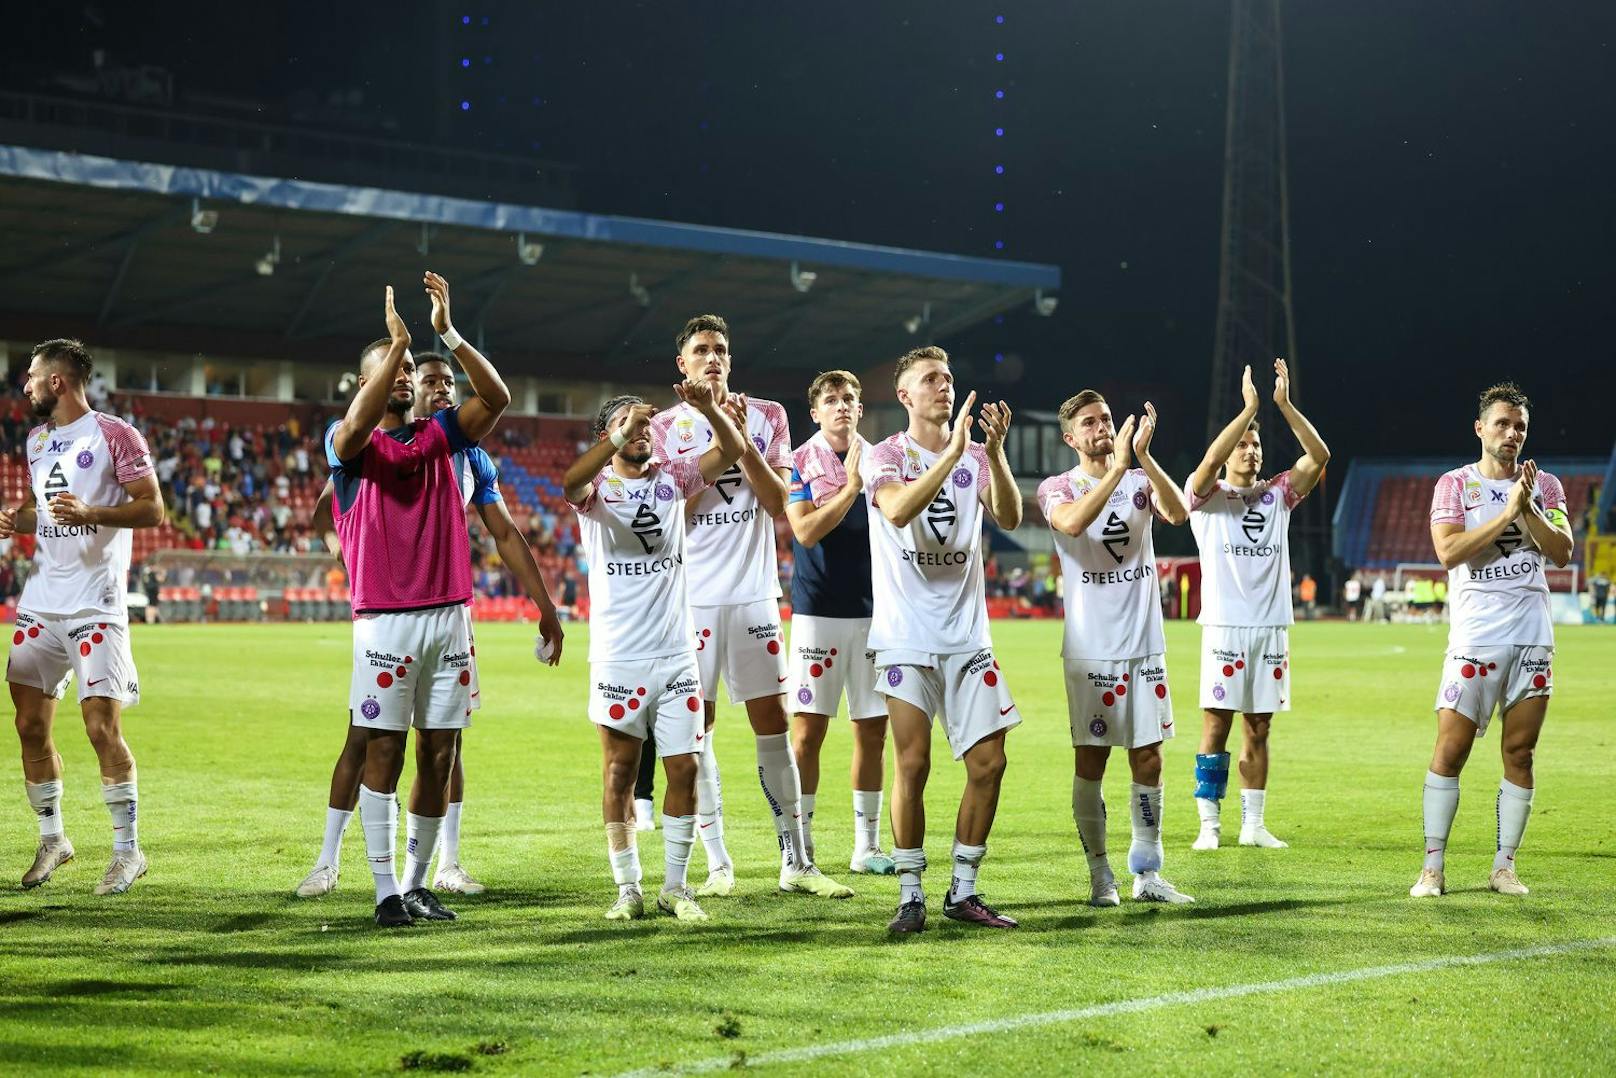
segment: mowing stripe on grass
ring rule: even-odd
[[[825,1057],[905,1047],[966,1037],[1151,1010],[1175,1005],[1203,1003],[1260,994],[1335,985],[1452,968],[1568,954],[1616,946],[1616,936],[1463,956],[1454,956],[1330,973],[1318,973],[1281,980],[1199,989],[1094,1005],[1082,1008],[1052,1011],[868,1038],[820,1044],[747,1055],[746,1067],[803,1062]],[[618,1078],[652,1078],[659,1075],[704,1073],[728,1069],[735,1064],[732,1056],[705,1059],[666,1067],[656,1066],[625,1072]]]

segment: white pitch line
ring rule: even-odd
[[[745,1067],[804,1062],[820,1058],[891,1049],[1094,1018],[1292,990],[1336,985],[1437,970],[1559,955],[1616,946],[1616,936],[1463,956],[1455,956],[1329,973],[1317,973],[1288,979],[1199,989],[1128,1000],[1121,1000],[1075,1009],[1052,1011],[868,1038],[827,1043],[746,1055]],[[734,1064],[730,1055],[671,1065],[648,1067],[622,1073],[618,1078],[654,1078],[665,1075],[697,1074],[730,1069]]]

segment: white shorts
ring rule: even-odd
[[[701,750],[706,727],[695,655],[687,653],[650,659],[591,663],[588,716],[595,724],[644,740],[650,731],[659,757],[694,753]]]
[[[696,632],[695,647],[703,698],[709,702],[716,702],[720,678],[726,684],[731,704],[783,693],[788,679],[778,599],[765,599],[747,603],[724,606],[692,606],[691,611]]]
[[[959,760],[973,745],[997,732],[1019,726],[1021,719],[990,648],[971,652],[927,656],[920,662],[914,652],[877,652],[875,657],[878,691],[884,696],[909,703],[934,719],[940,717],[954,758]]]
[[[1125,660],[1091,660],[1071,659],[1063,660],[1072,746],[1107,746],[1137,748],[1159,743],[1175,736],[1172,707],[1163,654]]]
[[[350,692],[351,724],[361,727],[397,731],[410,729],[457,729],[469,726],[472,703],[473,672],[467,618],[461,604],[420,611],[359,614],[353,621],[353,674]]]
[[[791,621],[792,708],[797,712],[831,716],[837,715],[845,689],[849,717],[856,720],[886,717],[885,702],[875,689],[876,671],[867,641],[871,618],[829,618],[794,614]]]
[[[1260,714],[1290,711],[1290,689],[1288,628],[1283,626],[1243,627],[1209,625],[1202,628],[1200,687],[1200,706],[1204,709]]]
[[[1478,737],[1483,736],[1495,711],[1506,714],[1525,699],[1552,695],[1552,665],[1554,650],[1552,646],[1499,645],[1459,649],[1447,653],[1434,708],[1454,710],[1476,724]]]
[[[59,700],[64,696],[69,677],[77,678],[79,702],[91,697],[118,699],[125,708],[137,705],[140,698],[138,675],[133,661],[126,620],[101,620],[96,617],[64,617],[37,614],[18,609],[7,669],[7,682],[34,687]]]
[[[468,604],[461,608],[465,611],[466,628],[470,661],[470,681],[469,685],[470,707],[473,711],[481,708],[482,704],[480,693],[480,681],[476,659],[474,629],[471,606]]]

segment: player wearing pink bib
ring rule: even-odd
[[[1020,524],[1023,504],[1003,449],[1011,414],[1004,402],[982,406],[985,444],[971,443],[973,391],[955,416],[953,379],[946,351],[930,345],[907,353],[897,363],[893,381],[909,419],[908,428],[873,447],[867,464],[873,605],[868,641],[875,658],[878,691],[885,696],[897,759],[891,813],[901,902],[888,932],[906,935],[924,930],[927,912],[921,878],[926,865],[924,791],[930,768],[932,720],[940,718],[954,757],[966,763],[966,785],[956,818],[952,881],[943,908],[949,918],[988,927],[1013,928],[1018,923],[987,905],[976,889],[1005,766],[1004,734],[1021,721],[993,653],[986,608],[981,550],[984,516],[1008,532]]]
[[[649,734],[665,769],[664,818],[665,879],[657,907],[684,921],[708,919],[687,884],[688,862],[696,828],[698,759],[708,735],[702,714],[701,689],[687,588],[688,541],[682,521],[690,504],[740,457],[746,446],[733,419],[745,418],[739,398],[721,408],[709,381],[693,379],[675,388],[682,402],[700,414],[714,438],[702,452],[653,463],[650,427],[655,409],[636,396],[614,397],[601,408],[594,427],[596,443],[574,462],[564,477],[565,495],[578,514],[581,542],[589,567],[591,610],[589,718],[598,728],[603,754],[603,814],[617,898],[605,915],[610,920],[634,920],[644,913],[636,830],[630,803],[643,747]]]
[[[851,897],[852,890],[823,875],[813,866],[802,832],[800,777],[791,745],[784,702],[787,667],[778,601],[780,597],[773,520],[784,514],[788,496],[790,437],[784,410],[778,403],[740,397],[738,418],[746,449],[695,501],[686,518],[689,537],[689,592],[708,734],[697,764],[698,821],[709,868],[708,880],[695,892],[701,896],[731,894],[735,873],[725,845],[719,775],[712,735],[719,681],[726,683],[731,702],[744,704],[755,738],[757,774],[776,830],[780,854],[780,889],[837,898]],[[732,395],[728,382],[732,360],[727,322],[714,314],[691,318],[676,337],[677,365],[687,379],[707,381],[719,406],[727,407]],[[705,452],[715,438],[709,420],[687,401],[653,416],[651,427],[653,459],[667,463]]]
[[[1216,850],[1220,843],[1220,806],[1229,774],[1228,740],[1236,710],[1244,714],[1244,745],[1240,760],[1242,822],[1240,845],[1282,849],[1286,844],[1269,833],[1264,818],[1269,759],[1268,738],[1272,714],[1291,709],[1288,627],[1292,624],[1288,527],[1291,512],[1316,485],[1331,455],[1320,435],[1290,400],[1288,370],[1284,359],[1275,360],[1274,400],[1304,452],[1292,468],[1267,480],[1257,479],[1264,459],[1257,419],[1258,397],[1248,365],[1242,374],[1243,410],[1219,434],[1186,484],[1191,506],[1190,522],[1200,551],[1202,648],[1200,689],[1205,722],[1194,774],[1200,830],[1193,849]]]
[[[111,862],[94,891],[102,895],[123,893],[148,869],[137,835],[137,783],[135,761],[121,733],[121,709],[139,703],[140,689],[129,645],[126,588],[132,545],[131,529],[157,526],[164,520],[164,507],[146,440],[122,419],[91,410],[84,394],[93,370],[92,358],[79,341],[61,339],[44,342],[33,350],[25,390],[36,416],[48,421],[30,432],[26,444],[34,498],[19,508],[0,509],[0,539],[19,533],[36,535],[35,568],[20,597],[7,672],[21,746],[26,793],[41,828],[35,860],[21,880],[25,889],[40,885],[75,855],[61,818],[62,764],[51,736],[57,701],[63,697],[70,676],[75,678],[86,730],[99,760],[103,799],[112,817],[114,845]]]
[[[1459,797],[1459,776],[1476,740],[1484,734],[1495,711],[1501,713],[1503,774],[1496,800],[1497,844],[1489,887],[1506,895],[1526,895],[1513,862],[1528,820],[1534,791],[1533,757],[1553,687],[1553,633],[1545,563],[1564,568],[1573,554],[1573,540],[1560,481],[1520,457],[1528,431],[1531,403],[1514,383],[1503,383],[1484,390],[1474,428],[1483,452],[1478,462],[1446,473],[1437,483],[1431,510],[1431,533],[1438,558],[1448,570],[1451,623],[1444,668],[1436,699],[1437,739],[1423,793],[1425,861],[1412,897],[1435,897],[1445,893],[1444,856]]]
[[[1065,401],[1058,412],[1065,442],[1078,454],[1079,464],[1070,471],[1047,479],[1038,488],[1039,503],[1054,534],[1064,579],[1065,623],[1062,651],[1074,761],[1072,808],[1091,876],[1091,906],[1116,906],[1120,902],[1108,857],[1102,781],[1112,747],[1126,748],[1133,779],[1130,794],[1132,838],[1127,861],[1135,900],[1177,903],[1194,902],[1162,877],[1162,742],[1174,735],[1152,532],[1154,521],[1182,525],[1189,515],[1182,494],[1149,453],[1156,425],[1156,410],[1148,401],[1141,421],[1130,416],[1117,431],[1108,405],[1097,391],[1084,390]],[[1130,468],[1130,454],[1137,456],[1140,468]]]
[[[413,398],[410,336],[387,288],[386,317],[390,336],[362,352],[360,385],[346,415],[326,432],[326,453],[332,470],[334,522],[350,573],[354,624],[354,664],[350,693],[351,723],[369,731],[358,805],[377,896],[376,923],[384,927],[406,926],[418,919],[449,920],[454,918],[424,883],[444,815],[457,731],[467,726],[471,709],[470,641],[464,607],[473,596],[462,490],[453,457],[490,432],[510,400],[509,391],[483,355],[461,339],[448,322],[448,284],[433,272],[423,278],[434,308],[434,323],[464,368],[475,395],[464,404],[388,430],[378,430],[391,398]],[[402,769],[406,735],[412,725],[425,746],[416,756],[421,771],[408,816],[406,872],[401,882],[394,869],[397,816],[396,784]]]

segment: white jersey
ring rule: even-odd
[[[1523,524],[1518,519],[1509,524],[1495,541],[1471,560],[1450,570],[1448,598],[1450,609],[1449,649],[1490,645],[1547,646],[1553,643],[1549,590],[1545,576],[1545,558]],[[1445,473],[1436,484],[1430,516],[1431,524],[1460,524],[1469,531],[1486,525],[1506,509],[1515,481],[1484,478],[1473,464]],[[1559,480],[1548,472],[1539,472],[1535,500],[1553,523],[1565,522],[1565,496]]]
[[[688,516],[690,601],[697,606],[722,606],[780,597],[773,518],[763,511],[739,464],[734,464],[698,497]],[[660,461],[694,460],[712,446],[712,427],[697,409],[684,403],[656,414],[650,423],[654,459]],[[746,434],[771,469],[788,469],[792,466],[789,430],[784,407],[772,401],[748,399]]]
[[[580,539],[588,565],[590,601],[590,662],[614,662],[662,657],[694,650],[695,635],[688,602],[683,517],[687,502],[705,487],[696,460],[688,459],[651,466],[639,480],[620,477],[609,466],[594,477],[588,496],[574,507],[579,520]]]
[[[89,507],[117,507],[131,501],[123,486],[154,473],[147,441],[136,428],[116,417],[92,410],[70,424],[58,427],[42,425],[29,433],[27,448],[37,520],[36,570],[26,581],[19,606],[34,613],[64,615],[95,613],[117,619],[127,618],[126,587],[132,549],[131,529],[104,525],[57,525],[50,516],[49,501],[65,492]]]
[[[1164,653],[1165,647],[1152,534],[1155,511],[1154,493],[1144,469],[1131,469],[1123,475],[1099,514],[1082,535],[1073,537],[1052,529],[1064,579],[1065,623],[1062,655],[1065,659],[1110,661],[1139,659]],[[1101,482],[1077,469],[1044,479],[1037,492],[1040,507],[1047,521],[1057,506],[1079,500]]]
[[[869,645],[872,651],[940,655],[974,651],[991,646],[986,608],[981,547],[984,502],[990,481],[987,453],[980,443],[972,443],[931,503],[904,528],[895,527],[877,507],[874,496],[885,485],[915,482],[941,455],[925,450],[902,431],[874,446],[864,467],[869,505],[873,608]]]
[[[1220,479],[1205,497],[1198,497],[1187,480],[1184,488],[1191,508],[1190,524],[1200,552],[1201,594],[1199,624],[1244,627],[1290,626],[1294,622],[1290,589],[1291,571],[1287,531],[1292,511],[1303,498],[1292,486],[1289,470],[1243,489]]]

